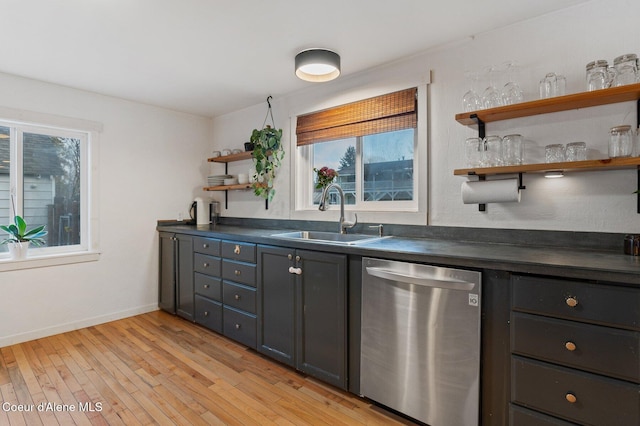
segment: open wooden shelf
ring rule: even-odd
[[[208,162],[226,163],[231,162],[244,160],[252,158],[252,151],[245,151],[238,154],[231,154],[231,155],[208,158]]]
[[[609,170],[620,169],[635,169],[640,167],[640,157],[626,157],[622,158],[612,158],[593,160],[566,162],[529,164],[513,166],[508,166],[458,169],[454,170],[454,175],[462,176],[473,175],[483,176],[505,174],[530,173],[543,173],[551,171],[576,172],[581,171]]]
[[[464,125],[472,125],[477,124],[477,118],[485,123],[497,121],[543,114],[590,107],[640,99],[640,83],[605,89],[531,101],[488,109],[456,114],[455,120]]]
[[[217,191],[238,190],[243,190],[252,189],[252,184],[248,183],[250,184],[243,184],[225,185],[206,187],[202,188],[206,191]]]

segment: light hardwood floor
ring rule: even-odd
[[[412,423],[372,405],[365,400],[314,380],[212,332],[163,312],[159,311],[7,347],[0,348],[0,425],[148,425],[153,424],[176,425],[387,425]]]

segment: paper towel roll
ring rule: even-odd
[[[463,203],[468,204],[500,203],[509,202],[520,202],[520,195],[518,179],[506,179],[486,181],[471,181],[463,182],[461,190]]]

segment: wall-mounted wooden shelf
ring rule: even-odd
[[[235,184],[233,185],[222,185],[218,186],[206,187],[203,189],[206,191],[217,191],[238,190],[243,190],[252,189],[252,184]]]
[[[208,162],[225,163],[244,160],[252,158],[252,151],[247,151],[237,154],[231,154],[231,155],[208,158]]]
[[[252,151],[245,151],[240,153],[223,156],[208,158],[207,162],[224,163],[225,167],[225,174],[228,174],[228,163],[238,161],[247,160],[252,158]],[[253,189],[253,184],[247,184],[224,185],[202,188],[206,191],[225,191],[225,209],[228,208],[228,190],[248,190]],[[268,209],[268,200],[265,200],[265,209]]]
[[[485,138],[485,123],[570,110],[631,101],[636,101],[636,126],[640,128],[640,83],[629,85],[544,99],[537,100],[488,109],[456,114],[455,119],[461,124],[469,126],[477,125],[479,137]],[[624,169],[637,169],[638,188],[640,189],[640,158],[636,157],[622,158],[552,163],[531,164],[518,166],[460,169],[454,170],[454,175],[463,176],[478,175],[482,181],[488,175],[511,174],[519,174],[520,186],[523,190],[522,179],[522,173],[541,173],[553,171],[567,172]],[[640,190],[637,199],[637,210],[640,215]],[[485,211],[485,204],[479,204],[480,211]]]
[[[523,117],[603,105],[636,100],[640,99],[640,83],[635,84],[599,90],[525,102],[506,106],[456,114],[455,120],[464,125],[474,125],[478,123],[478,119],[485,123]]]
[[[543,173],[551,171],[576,172],[587,171],[625,169],[637,169],[640,165],[640,157],[626,157],[622,158],[617,158],[568,162],[546,163],[529,164],[513,166],[504,166],[496,167],[476,168],[458,169],[454,170],[454,175],[461,176],[475,175],[482,176],[525,173]]]

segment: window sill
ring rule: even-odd
[[[95,261],[99,260],[100,254],[99,252],[84,252],[82,253],[54,254],[39,256],[31,256],[22,260],[15,260],[8,258],[0,258],[0,272],[16,270],[37,268],[62,265]]]

